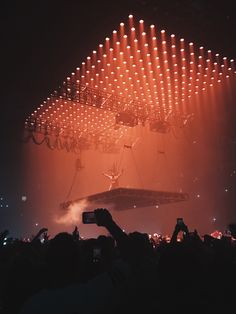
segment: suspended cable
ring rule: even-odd
[[[139,172],[135,157],[134,158],[134,154],[132,148],[131,149],[131,153],[133,160],[136,170],[140,183],[140,186],[143,188],[144,185],[143,184],[141,176]]]
[[[72,180],[72,182],[69,189],[67,194],[65,200],[68,200],[72,192],[72,190],[75,184],[77,176],[79,171],[83,169],[82,162],[81,164],[81,159],[82,158],[78,157],[75,162],[75,170]]]
[[[123,160],[124,152],[124,147],[125,149],[124,145],[120,155],[120,159],[118,163],[118,169],[122,168],[121,167],[121,165]]]

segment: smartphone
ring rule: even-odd
[[[96,219],[94,211],[90,212],[83,212],[82,215],[82,222],[85,224],[92,224],[96,223]]]
[[[183,218],[177,218],[177,224],[179,225],[183,225],[184,223]]]

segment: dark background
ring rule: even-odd
[[[121,21],[126,21],[130,13],[134,15],[136,19],[143,18],[146,24],[154,24],[160,29],[165,29],[169,34],[174,33],[186,39],[222,55],[236,59],[236,14],[235,1],[188,0],[170,1],[161,0],[113,1],[77,1],[68,0],[64,1],[6,1],[0,3],[1,26],[1,100],[0,141],[1,145],[0,162],[0,194],[1,198],[0,219],[0,229],[8,225],[17,225],[20,196],[18,192],[25,171],[21,166],[22,159],[21,150],[22,144],[20,140],[25,118],[49,95],[51,91],[58,87],[65,77],[75,69],[106,36],[116,29]],[[224,146],[226,157],[222,168],[236,170],[235,159],[236,134],[235,129],[235,103],[233,102],[228,110],[227,118],[219,122],[227,126],[224,136],[226,144]],[[234,215],[235,201],[235,193],[231,193],[227,202],[231,207]],[[229,184],[235,192],[235,176],[229,174]]]

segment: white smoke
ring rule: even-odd
[[[76,202],[71,203],[65,213],[66,214],[60,215],[61,216],[55,218],[55,222],[58,224],[67,225],[76,225],[82,223],[82,213],[85,211],[92,211],[96,209],[97,208],[107,208],[110,212],[110,210],[114,209],[114,204],[103,204],[94,202],[90,202],[86,199],[83,199]]]

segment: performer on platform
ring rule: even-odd
[[[123,169],[119,172],[116,166],[116,164],[113,164],[113,166],[109,173],[103,173],[104,176],[110,179],[110,182],[109,191],[113,189],[115,189],[119,187],[119,180],[118,182],[119,177],[123,174]]]

